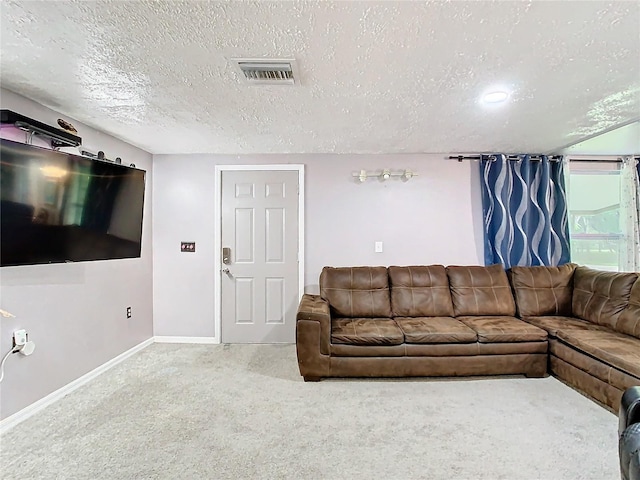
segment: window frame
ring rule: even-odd
[[[621,264],[622,260],[620,254],[621,250],[624,246],[625,237],[623,225],[621,223],[618,225],[619,233],[584,233],[586,232],[575,233],[572,228],[573,224],[571,220],[575,211],[570,208],[571,204],[572,192],[575,188],[570,178],[574,175],[578,176],[587,175],[614,175],[621,178],[622,160],[618,157],[601,157],[584,159],[584,158],[567,157],[569,164],[566,181],[568,185],[567,192],[567,204],[568,208],[570,249],[572,260],[574,262],[575,246],[575,240],[611,241],[616,242],[617,246],[616,250],[618,256],[616,265],[590,265],[596,268],[614,271],[621,271],[622,266]],[[619,212],[621,202],[616,203]],[[620,195],[621,185],[619,182],[618,189]]]

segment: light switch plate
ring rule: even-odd
[[[375,253],[382,253],[383,251],[383,242],[381,241],[376,241],[375,244]]]
[[[187,252],[194,253],[195,251],[195,242],[181,242],[181,252]]]

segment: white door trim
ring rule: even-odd
[[[262,170],[269,171],[273,170],[298,171],[298,186],[299,190],[298,201],[298,279],[299,297],[301,298],[304,292],[304,209],[305,186],[304,177],[305,169],[303,164],[259,164],[257,165],[215,165],[215,172],[214,231],[214,329],[215,343],[221,343],[221,278],[220,274],[221,268],[221,231],[222,171],[258,171]]]

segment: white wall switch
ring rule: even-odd
[[[383,251],[383,242],[381,241],[376,241],[375,244],[375,253],[382,253]]]

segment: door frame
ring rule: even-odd
[[[305,164],[253,164],[251,165],[215,165],[214,206],[214,323],[214,337],[217,344],[221,344],[221,323],[222,319],[221,298],[221,267],[222,231],[221,227],[222,219],[221,214],[222,192],[222,171],[298,171],[298,177],[298,285],[300,299],[304,292],[304,265],[305,261],[304,248],[304,239],[305,171]]]

